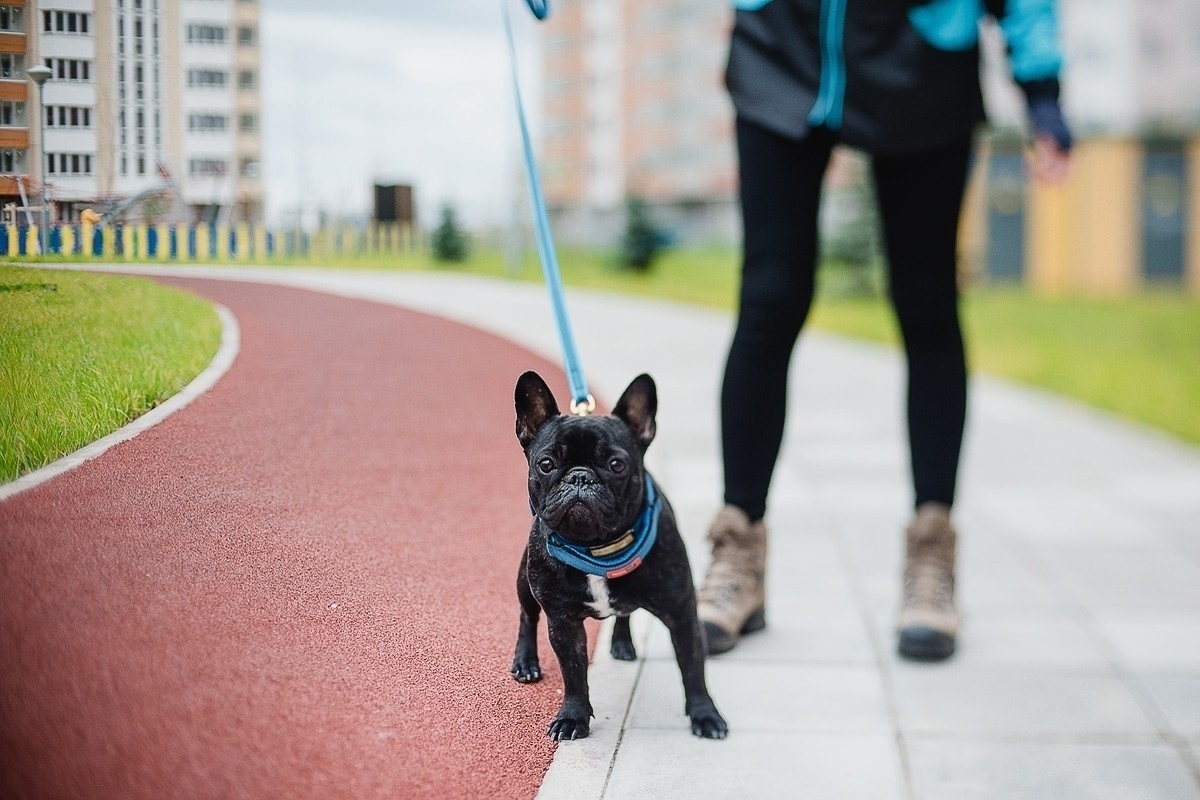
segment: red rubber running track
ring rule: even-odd
[[[155,427],[84,465],[0,504],[0,798],[518,798],[534,796],[554,751],[543,730],[558,705],[561,680],[543,635],[545,681],[520,687],[507,675],[518,620],[513,580],[529,522],[522,456],[513,431],[512,390],[519,372],[533,367],[565,386],[559,369],[508,342],[441,319],[374,303],[263,285],[169,280],[230,307],[240,322],[243,349],[216,388]]]

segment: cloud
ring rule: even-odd
[[[340,13],[328,13],[328,3],[288,1],[286,9],[268,4],[262,13],[263,71],[264,178],[270,219],[286,219],[302,206],[311,214],[319,209],[338,214],[369,211],[373,181],[413,182],[423,218],[431,219],[441,202],[453,203],[468,224],[496,224],[507,218],[518,178],[516,129],[499,6],[477,0],[440,0],[430,3],[358,1],[344,3]],[[522,21],[523,90],[527,97],[537,97],[537,75],[529,22]]]

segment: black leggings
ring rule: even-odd
[[[818,248],[818,214],[822,181],[834,142],[828,133],[819,129],[798,143],[740,119],[737,126],[744,236],[744,256],[739,316],[725,371],[721,408],[726,503],[742,508],[753,521],[764,516],[769,488],[784,431],[789,360],[812,303]],[[971,146],[969,138],[938,149],[901,157],[873,157],[872,167],[888,265],[889,291],[902,334],[908,368],[907,419],[916,505],[929,501],[953,504],[966,409],[966,364],[958,314],[956,243]]]

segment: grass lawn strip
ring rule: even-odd
[[[9,481],[107,435],[177,393],[210,363],[220,342],[221,322],[211,305],[198,297],[139,278],[0,266],[0,481]]]

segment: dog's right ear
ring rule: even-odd
[[[528,371],[519,378],[515,390],[516,422],[516,434],[523,448],[527,450],[541,428],[548,420],[559,415],[559,409],[551,391],[546,383],[536,372]]]

